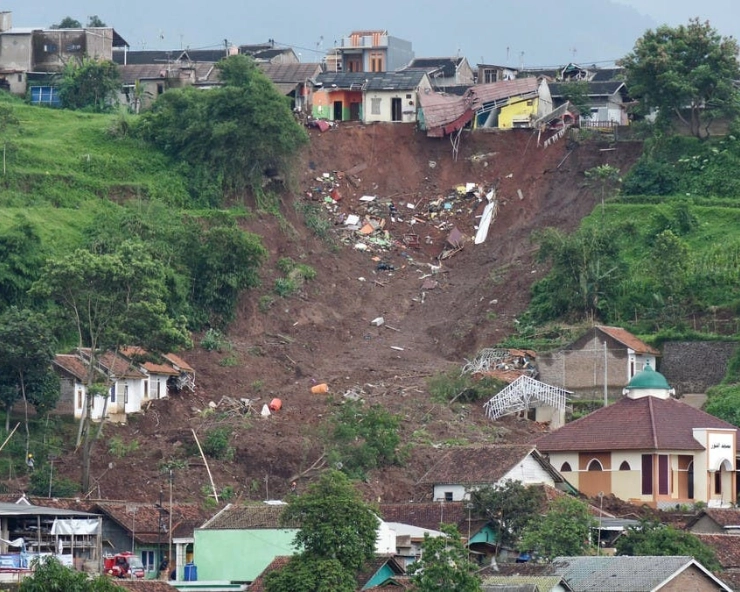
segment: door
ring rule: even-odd
[[[391,111],[392,121],[397,122],[402,120],[402,102],[401,98],[391,98]]]
[[[333,106],[333,120],[338,121],[343,121],[343,105],[342,101],[334,101]]]
[[[350,120],[354,121],[358,121],[361,119],[360,110],[361,103],[357,102],[350,103]]]

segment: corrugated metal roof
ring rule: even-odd
[[[323,84],[324,89],[329,90],[334,87],[338,89],[363,89],[367,91],[400,90],[415,90],[426,76],[426,71],[412,71],[399,71],[375,73],[369,72],[325,72],[317,76],[316,80]]]

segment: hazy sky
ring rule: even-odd
[[[464,55],[473,64],[481,62],[530,67],[559,65],[572,61],[588,64],[612,62],[631,50],[636,39],[647,29],[665,23],[672,25],[683,24],[693,17],[708,20],[723,35],[740,36],[740,6],[736,0],[526,0],[420,0],[411,3],[394,0],[374,0],[372,13],[359,14],[360,4],[350,5],[332,0],[279,0],[271,3],[248,0],[225,0],[215,5],[189,0],[68,0],[64,2],[29,0],[8,0],[2,9],[13,12],[13,24],[17,27],[47,27],[69,15],[85,24],[89,16],[97,15],[120,34],[135,49],[215,48],[223,46],[224,40],[237,44],[261,43],[273,38],[277,44],[292,46],[304,61],[318,61],[335,42],[356,29],[386,29],[390,35],[411,41],[417,57]]]

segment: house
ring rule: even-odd
[[[553,353],[540,354],[537,359],[539,375],[539,380],[552,385],[556,385],[583,395],[601,396],[606,392],[612,396],[618,396],[627,382],[648,365],[655,370],[660,352],[642,341],[623,328],[600,325],[596,325],[575,341],[566,347]]]
[[[373,560],[369,561],[357,575],[357,591],[375,590],[379,587],[384,589],[384,584],[391,582],[391,589],[398,589],[393,580],[398,577],[405,575],[405,571],[393,557],[383,556],[376,556]],[[290,556],[279,556],[274,559],[249,586],[249,592],[266,592],[265,579],[268,574],[274,571],[278,571],[286,566],[290,560]]]
[[[141,347],[126,347],[118,353],[105,352],[99,356],[95,381],[100,382],[112,382],[107,396],[96,395],[93,401],[91,417],[94,421],[105,417],[125,424],[127,414],[141,412],[142,404],[153,399],[165,398],[184,389],[193,391],[195,387],[195,370],[180,357],[172,353],[164,354],[157,362]],[[74,354],[57,354],[52,362],[52,366],[61,379],[61,395],[55,412],[71,414],[77,419],[81,418],[86,409],[90,366],[90,349],[83,348]]]
[[[494,446],[475,446],[454,448],[445,453],[439,461],[420,479],[418,483],[431,485],[433,489],[433,500],[450,502],[468,500],[471,491],[486,486],[493,486],[512,480],[518,481],[525,485],[543,484],[564,489],[572,489],[565,479],[533,445],[496,445]]]
[[[578,124],[582,127],[597,128],[607,128],[622,125],[629,125],[627,107],[630,101],[625,82],[617,80],[597,81],[592,80],[585,82],[586,92],[590,109],[590,113],[581,113]],[[553,102],[556,107],[566,102],[565,94],[567,93],[568,83],[554,82],[550,86]]]
[[[247,505],[228,505],[194,532],[195,549],[194,562],[199,568],[199,580],[225,580],[251,583],[276,557],[292,555],[297,552],[293,542],[300,525],[296,523],[284,524],[281,519],[285,504],[281,502]],[[392,554],[395,550],[395,535],[383,521],[379,519],[376,543],[376,552],[382,555]]]
[[[546,79],[528,78],[499,81],[487,84],[477,84],[470,88],[461,96],[452,96],[440,93],[426,92],[420,93],[420,103],[421,107],[420,126],[431,137],[441,137],[455,133],[467,126],[478,128],[496,128],[509,129],[517,127],[532,127],[537,119],[549,113],[552,109],[552,103]]]
[[[325,72],[316,77],[317,87],[313,96],[313,117],[317,119],[325,119],[337,121],[390,122],[414,123],[417,119],[418,97],[432,88],[426,71],[412,71],[369,73]]]
[[[112,60],[113,48],[127,46],[126,41],[111,27],[88,27],[77,29],[53,29],[38,27],[13,27],[11,11],[2,11],[0,15],[0,86],[14,94],[23,95],[31,88],[31,103],[45,101],[54,104],[58,103],[58,97],[50,90],[49,75],[61,72],[69,61],[81,61],[83,57],[100,60]]]
[[[159,503],[127,503],[103,501],[94,503],[91,508],[102,517],[103,553],[114,553],[123,550],[132,550],[141,560],[147,573],[152,575],[157,573],[162,560],[168,557],[171,544],[175,563],[170,562],[170,569],[176,569],[176,580],[183,580],[183,567],[193,560],[194,530],[208,520],[205,512],[199,505],[178,503],[171,506],[160,497]],[[173,514],[170,522],[170,510]],[[172,529],[170,538],[170,524]]]
[[[425,71],[429,77],[431,84],[434,89],[443,91],[450,87],[470,86],[474,84],[475,80],[475,75],[473,70],[465,57],[455,56],[457,57],[415,58],[401,71],[416,70]]]
[[[507,80],[512,80],[517,77],[518,71],[515,69],[509,67],[490,64],[477,64],[477,70],[476,83],[481,84],[487,84]]]
[[[727,534],[698,534],[694,535],[712,550],[722,569],[722,579],[736,590],[740,589],[740,536]]]
[[[317,78],[322,71],[322,65],[318,63],[280,63],[258,62],[258,67],[275,85],[280,93],[291,98],[293,111],[310,114],[312,110],[313,94]]]
[[[387,30],[367,30],[365,31],[353,31],[347,36],[342,38],[340,44],[332,49],[327,56],[327,70],[335,72],[358,73],[356,72],[373,73],[389,72],[400,69],[410,63],[414,57],[411,42],[389,35]]]
[[[686,525],[686,529],[695,534],[707,534],[740,535],[740,509],[736,508],[705,508],[689,521]],[[736,567],[740,567],[740,563]]]
[[[729,591],[733,590],[691,556],[583,556],[579,557],[557,557],[552,564],[556,574],[562,577],[574,592],[607,592],[667,592],[697,590],[706,591]]]
[[[737,446],[737,427],[673,398],[672,390],[663,376],[648,366],[631,378],[621,399],[535,440],[534,445],[580,491],[588,496],[613,495],[626,501],[660,508],[702,502],[712,507],[727,507],[735,502],[737,491],[735,475]]]
[[[481,588],[482,592],[573,592],[573,590],[562,577],[557,575],[545,576],[513,576],[497,575],[484,578]]]

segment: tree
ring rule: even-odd
[[[87,573],[75,570],[64,566],[54,557],[48,557],[43,559],[39,559],[32,574],[22,579],[19,588],[19,592],[120,592],[121,588],[108,577],[101,575],[91,579]]]
[[[538,515],[544,501],[544,495],[541,489],[537,487],[529,487],[516,480],[508,480],[501,484],[483,487],[472,492],[471,497],[475,514],[486,518],[495,529],[496,537],[497,553],[502,546],[511,547],[515,546],[528,523]]]
[[[109,60],[103,60],[83,58],[80,64],[73,61],[65,65],[61,82],[59,95],[64,108],[73,109],[88,109],[95,112],[104,112],[109,111],[116,105],[120,86],[120,75],[117,65]]]
[[[106,23],[101,20],[98,15],[92,15],[88,17],[88,21],[86,27],[90,28],[99,27],[107,27]]]
[[[620,61],[626,72],[627,86],[632,97],[638,100],[640,111],[646,115],[653,109],[657,110],[657,122],[668,128],[671,117],[676,117],[685,124],[693,135],[700,138],[709,135],[708,127],[715,117],[732,115],[738,112],[738,93],[734,86],[734,81],[740,79],[740,66],[738,62],[738,43],[733,37],[723,37],[707,22],[691,19],[688,24],[676,27],[662,26],[654,30],[648,30],[636,43],[632,51]]]
[[[583,119],[590,117],[591,112],[590,107],[591,103],[589,99],[589,83],[584,80],[575,80],[560,83],[563,99],[569,101],[571,105]]]
[[[709,389],[708,393],[708,399],[704,406],[704,411],[736,426],[740,427],[740,384],[729,384],[725,385],[718,385]]]
[[[281,517],[285,524],[298,524],[300,528],[293,543],[298,553],[279,571],[267,575],[266,584],[267,592],[353,592],[356,588],[355,575],[375,553],[375,542],[379,521],[373,509],[361,499],[360,495],[346,476],[341,472],[332,470],[322,474],[318,481],[310,485],[305,493],[292,499]]]
[[[604,218],[605,201],[616,193],[621,182],[620,172],[617,168],[607,164],[604,164],[585,171],[585,175],[589,186],[594,189],[600,199],[602,223]]]
[[[643,556],[692,556],[707,569],[717,571],[721,568],[713,550],[691,533],[656,521],[644,520],[639,525],[629,527],[626,536],[622,536],[617,540],[616,549],[618,555]]]
[[[30,437],[28,421],[28,402],[39,402],[46,409],[54,406],[59,396],[59,381],[51,366],[54,355],[55,343],[50,328],[42,316],[27,310],[10,307],[0,317],[0,392],[6,407],[6,431],[9,431],[10,424],[9,419],[12,406],[19,399],[23,400],[25,412],[26,446],[26,455],[28,454]]]
[[[151,110],[143,115],[137,130],[140,135],[176,159],[187,163],[193,180],[220,184],[221,191],[239,197],[245,189],[250,189],[259,197],[262,192],[262,179],[266,171],[288,172],[291,159],[298,149],[308,141],[307,133],[296,121],[285,98],[247,55],[228,57],[217,64],[225,85],[205,93],[193,88],[170,90],[159,97]]]
[[[468,552],[461,540],[460,534],[454,525],[441,525],[440,529],[444,536],[432,537],[427,533],[424,534],[420,558],[410,566],[409,571],[415,590],[422,592],[452,591],[459,592],[479,592],[481,588],[481,580],[477,573],[479,567],[469,559]]]
[[[589,513],[587,504],[571,496],[561,496],[553,501],[547,513],[539,519],[533,521],[526,527],[521,539],[521,549],[531,550],[546,560],[551,560],[558,556],[572,556],[583,555],[590,545],[591,530],[597,526],[597,522]]]
[[[87,395],[78,431],[77,447],[82,449],[82,489],[87,492],[90,482],[90,466],[92,451],[104,424],[104,419],[98,423],[96,434],[92,433],[92,409],[95,395],[107,393],[110,382],[101,384],[97,370],[99,356],[106,351],[116,352],[125,345],[137,344],[154,353],[170,351],[190,344],[190,339],[184,328],[184,319],[175,320],[168,315],[165,304],[166,288],[162,266],[156,263],[141,244],[128,242],[123,244],[113,253],[97,254],[82,250],[50,260],[44,268],[41,279],[34,285],[34,293],[53,299],[76,333],[79,347],[89,348],[90,356],[85,384]]]
[[[52,24],[50,28],[53,29],[78,29],[82,28],[81,22],[69,16],[65,16],[58,24]]]
[[[25,306],[30,304],[29,289],[38,278],[43,262],[44,253],[42,249],[41,238],[33,224],[22,213],[15,216],[14,223],[0,235],[0,310],[12,305]]]

